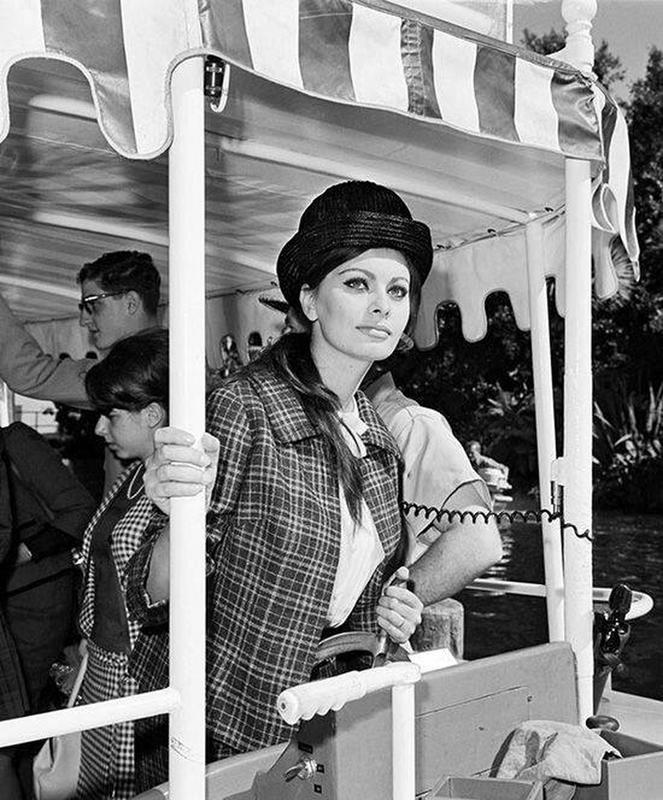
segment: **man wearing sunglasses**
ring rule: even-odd
[[[160,288],[160,276],[149,254],[136,251],[115,251],[103,255],[95,261],[85,264],[78,274],[77,281],[81,285],[80,325],[88,329],[93,344],[102,355],[118,340],[147,329],[158,327],[158,308]],[[15,317],[0,295],[0,378],[14,391],[22,395],[84,408],[89,407],[84,382],[86,372],[96,362],[91,359],[60,359],[44,352],[38,343]]]

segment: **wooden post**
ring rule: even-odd
[[[462,659],[464,651],[464,608],[460,602],[451,598],[447,598],[424,608],[421,624],[411,639],[412,648],[416,651],[424,651],[442,648],[448,648],[456,658]]]

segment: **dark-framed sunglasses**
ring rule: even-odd
[[[89,314],[92,314],[94,310],[94,304],[98,301],[104,298],[118,296],[127,293],[123,291],[119,291],[115,292],[102,293],[84,296],[78,304],[79,311],[84,311]]]

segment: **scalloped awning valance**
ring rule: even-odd
[[[637,271],[638,246],[635,235],[626,125],[617,105],[595,82],[572,67],[380,0],[69,0],[4,0],[0,5],[0,141],[9,135],[11,114],[7,84],[10,67],[31,58],[53,58],[75,65],[87,78],[99,128],[114,151],[132,160],[156,160],[149,170],[117,168],[96,141],[83,148],[77,141],[77,111],[50,111],[73,121],[64,132],[45,137],[37,130],[36,103],[26,101],[26,123],[15,109],[12,132],[0,151],[11,172],[0,217],[0,235],[6,272],[36,282],[60,282],[59,303],[51,311],[47,294],[41,295],[42,309],[33,319],[64,315],[64,287],[71,287],[71,268],[96,247],[107,249],[148,244],[162,261],[167,243],[163,152],[170,142],[170,76],[175,66],[191,55],[215,54],[233,66],[227,111],[208,120],[208,278],[214,295],[268,283],[278,248],[296,226],[297,217],[312,195],[336,178],[363,175],[391,182],[430,224],[439,247],[424,304],[418,340],[423,347],[435,342],[435,308],[449,300],[461,304],[466,335],[474,340],[484,333],[483,298],[493,290],[508,289],[520,324],[529,325],[521,273],[514,272],[512,258],[524,252],[525,227],[530,219],[541,220],[546,241],[546,274],[561,274],[556,255],[563,237],[563,157],[582,158],[593,162],[596,291],[605,296],[616,288],[615,259],[627,259]],[[9,301],[21,312],[28,301],[17,284]],[[268,154],[288,150],[293,156],[289,169]],[[29,149],[11,141],[22,122]],[[79,217],[84,224],[75,234],[59,236],[56,250],[53,231],[74,230]],[[300,176],[313,163],[308,179]]]
[[[128,158],[151,158],[166,150],[170,140],[170,74],[177,63],[195,53],[213,54],[270,80],[313,95],[347,103],[378,107],[448,125],[465,132],[593,160],[604,158],[591,81],[570,67],[413,12],[401,17],[389,3],[346,0],[279,0],[278,4],[249,0],[31,0],[5,0],[0,7],[0,73],[2,92],[0,139],[7,135],[9,121],[6,81],[10,65],[29,57],[50,57],[74,63],[88,78],[102,131],[114,150]]]

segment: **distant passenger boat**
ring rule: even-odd
[[[508,492],[512,487],[503,471],[494,467],[482,467],[477,469],[478,474],[485,482],[490,492],[493,503],[493,510],[498,513],[506,509],[513,502],[513,497]]]

